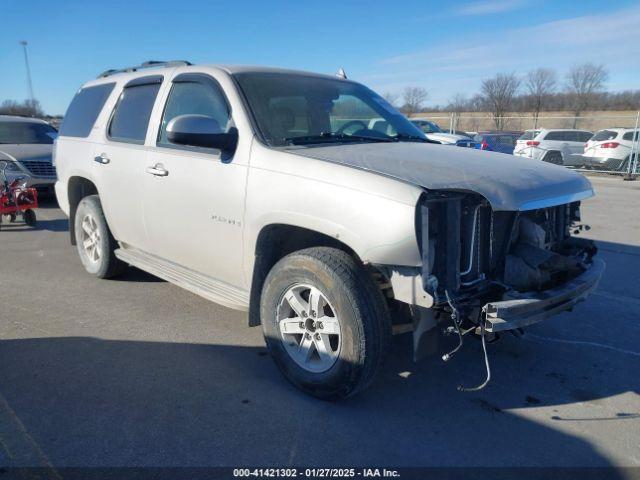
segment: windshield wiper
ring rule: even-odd
[[[390,142],[394,141],[394,138],[389,136],[382,137],[361,135],[350,135],[331,132],[323,132],[318,135],[313,135],[290,137],[283,138],[283,141],[287,142],[293,145],[301,145],[319,143],[324,143],[348,141],[363,141],[386,142]]]

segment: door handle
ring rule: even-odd
[[[168,176],[169,172],[164,167],[162,164],[156,164],[155,166],[151,167],[147,167],[145,170],[146,173],[156,176],[162,176],[160,177]]]
[[[95,157],[94,156],[94,161],[101,164],[107,164],[111,161],[110,160],[105,153],[101,153],[101,154]]]

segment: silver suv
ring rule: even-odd
[[[56,173],[52,160],[52,148],[57,135],[57,130],[45,121],[33,118],[16,116],[0,115],[0,160],[5,162],[4,172],[9,182],[18,177],[24,179],[27,187],[35,187],[42,193],[53,193],[53,186],[56,180]]]
[[[413,331],[416,358],[432,349],[443,321],[452,333],[486,337],[532,324],[572,307],[594,289],[603,270],[592,243],[569,235],[579,228],[579,201],[594,195],[590,183],[580,174],[549,164],[430,143],[420,131],[380,96],[357,82],[331,76],[269,68],[238,66],[194,66],[184,62],[165,62],[108,71],[81,87],[66,113],[56,148],[58,176],[56,192],[61,207],[70,218],[70,234],[86,271],[100,278],[115,277],[131,264],[227,307],[248,311],[249,325],[262,325],[268,349],[283,374],[295,385],[318,398],[333,399],[355,394],[371,382],[389,345],[392,332]],[[383,118],[390,126],[383,132],[369,127],[372,119]]]

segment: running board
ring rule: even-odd
[[[131,247],[115,249],[115,256],[124,262],[158,277],[214,302],[233,309],[247,311],[249,307],[249,292],[212,278],[156,256]]]

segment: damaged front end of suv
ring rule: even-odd
[[[463,335],[481,335],[487,367],[487,379],[480,388],[488,382],[490,375],[485,343],[496,338],[499,332],[510,331],[517,334],[525,327],[572,308],[596,288],[604,269],[604,263],[594,257],[597,249],[593,241],[574,236],[587,227],[580,223],[580,201],[548,206],[541,203],[528,210],[508,211],[494,211],[490,203],[479,194],[444,191],[426,191],[419,202],[416,211],[416,231],[422,262],[419,278],[421,289],[428,294],[414,301],[413,318],[414,356],[417,360],[433,349],[433,338],[439,323],[452,320],[448,332],[458,335],[459,343],[453,351],[442,357],[446,361],[462,347]],[[401,287],[398,271],[391,274],[393,286]]]

